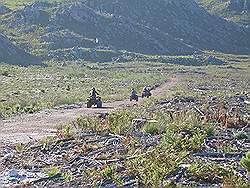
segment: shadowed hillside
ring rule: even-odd
[[[27,53],[24,51],[18,48],[9,41],[4,35],[0,34],[0,62],[5,62],[11,64],[20,64],[25,66],[39,64],[39,58],[36,57]]]
[[[110,61],[120,55],[122,51],[152,55],[179,55],[192,54],[197,51],[212,50],[227,53],[248,54],[250,49],[249,29],[243,27],[210,14],[193,0],[157,0],[153,1],[143,0],[81,0],[69,2],[36,2],[32,4],[3,15],[0,24],[0,29],[3,33],[11,38],[19,47],[24,49],[32,54],[40,56],[45,60],[55,59],[62,60],[69,60],[82,59],[90,61]]]

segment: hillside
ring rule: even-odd
[[[250,25],[250,12],[249,14],[250,8],[250,1],[246,0],[200,0],[195,0],[202,6],[206,9],[213,14],[215,14],[224,18],[235,22],[244,25]]]
[[[0,25],[0,31],[10,38],[17,46],[36,56],[40,56],[45,60],[70,60],[83,59],[89,61],[109,61],[122,55],[127,57],[128,52],[151,55],[181,55],[192,54],[197,51],[212,50],[228,53],[247,54],[250,50],[249,29],[240,26],[210,14],[202,8],[193,0],[158,0],[154,1],[140,0],[141,1],[123,0],[90,0],[82,1],[63,2],[37,2],[17,8],[11,4],[12,12],[8,11],[1,16]]]
[[[23,65],[34,65],[39,63],[39,58],[36,57],[27,53],[21,49],[20,49],[11,43],[4,35],[0,34],[0,62],[5,62],[11,64],[17,64],[21,63]]]

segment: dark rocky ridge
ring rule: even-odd
[[[36,2],[12,13],[5,16],[4,19],[0,20],[0,24],[12,28],[17,28],[20,30],[19,35],[26,34],[35,35],[41,41],[41,45],[34,51],[47,49],[42,56],[45,60],[56,58],[61,60],[66,56],[62,52],[66,52],[67,56],[73,56],[78,50],[71,50],[71,48],[76,49],[107,49],[107,52],[124,50],[136,53],[158,55],[177,55],[192,54],[197,51],[208,50],[213,50],[226,53],[249,54],[250,50],[250,31],[249,29],[210,14],[204,9],[197,4],[195,0],[155,0],[153,1],[143,0],[79,0],[70,2],[58,3]],[[84,59],[84,53],[75,55],[81,59]],[[43,32],[36,33],[34,28],[40,28]],[[16,38],[15,42],[23,47]],[[53,57],[55,53],[57,57]],[[98,61],[102,58],[98,57]]]
[[[250,1],[248,0],[230,0],[228,4],[228,7],[227,8],[232,11],[242,12],[243,11],[250,11]]]
[[[107,1],[103,0],[89,0],[86,4],[97,11],[108,14],[118,15],[131,20],[136,21],[139,25],[144,25],[151,28],[155,28],[174,39],[178,39],[189,45],[193,46],[202,50],[206,49],[220,51],[228,53],[232,52],[237,53],[248,53],[250,48],[249,41],[249,31],[247,32],[242,28],[233,23],[228,22],[215,16],[210,15],[207,11],[199,7],[197,3],[193,0],[159,0],[155,1],[139,0],[129,0],[125,1],[121,0],[111,0]],[[169,45],[167,46],[171,48],[173,46]]]
[[[24,50],[20,49],[11,43],[5,36],[0,33],[0,63],[3,62],[11,64],[21,64],[25,66],[30,65],[34,65],[39,64],[39,58],[36,57],[25,52]]]
[[[197,49],[172,36],[147,22],[147,15],[145,15],[144,19],[147,23],[141,23],[142,18],[138,18],[132,8],[133,6],[133,2],[126,1],[125,3],[121,1],[118,2],[124,11],[115,13],[109,10],[114,10],[112,1],[107,2],[107,8],[105,9],[106,2],[104,1],[95,3],[95,2],[89,1],[86,3],[76,3],[69,6],[66,5],[59,8],[54,17],[54,22],[70,30],[80,34],[88,38],[98,38],[100,45],[109,46],[113,49],[118,50],[124,50],[147,54],[184,54],[191,53]],[[104,8],[102,9],[98,8],[101,4]],[[143,7],[139,8],[143,10]]]

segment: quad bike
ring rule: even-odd
[[[138,95],[134,94],[136,95],[131,95],[130,97],[130,101],[133,101],[134,100],[138,102]]]
[[[102,104],[101,97],[96,97],[98,98],[94,99],[90,97],[87,99],[87,108],[91,108],[92,106],[96,106],[98,108],[102,108]]]
[[[147,97],[148,98],[152,95],[150,91],[151,90],[143,90],[141,94],[142,96],[142,98]]]

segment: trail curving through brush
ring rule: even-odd
[[[59,124],[65,124],[74,120],[81,115],[85,115],[92,116],[97,115],[103,113],[107,113],[116,111],[122,109],[131,107],[138,104],[135,102],[131,102],[128,100],[121,101],[117,101],[109,103],[105,103],[103,108],[90,108],[92,109],[81,107],[83,108],[63,109],[56,109],[44,110],[40,112],[32,114],[25,114],[18,116],[5,120],[0,120],[0,145],[20,143],[20,142],[25,143],[34,140],[38,140],[42,138],[47,136],[51,136],[55,135],[56,131],[56,126]],[[153,96],[160,97],[164,95],[171,88],[177,84],[178,78],[175,76],[173,76],[165,83],[156,88],[152,92]],[[139,103],[143,99],[139,98]]]

